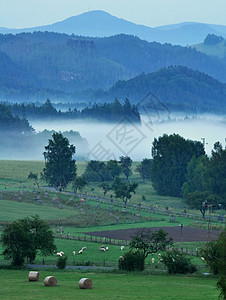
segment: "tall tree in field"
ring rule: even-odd
[[[53,138],[49,140],[49,144],[45,148],[44,156],[45,160],[45,167],[43,170],[43,176],[46,181],[52,186],[62,188],[66,187],[69,182],[73,180],[76,176],[76,169],[75,160],[72,158],[75,153],[75,146],[69,144],[69,140],[60,133],[53,133],[52,137]]]
[[[146,259],[150,253],[156,253],[159,251],[163,251],[165,250],[167,246],[171,246],[173,243],[173,239],[171,238],[167,238],[168,233],[163,231],[162,229],[158,230],[159,231],[152,232],[148,229],[144,229],[140,231],[139,231],[136,236],[132,237],[132,238],[130,242],[130,247],[132,248],[139,249],[143,254],[144,259]]]
[[[121,156],[120,159],[120,164],[122,168],[122,171],[126,177],[127,181],[128,179],[128,177],[132,175],[131,167],[132,165],[132,159],[130,157],[126,156],[127,157]]]
[[[107,171],[109,175],[109,179],[112,180],[113,180],[120,175],[122,171],[122,167],[120,165],[117,160],[110,160],[108,161],[107,161],[106,165]]]
[[[151,177],[151,170],[152,160],[147,158],[143,159],[141,163],[136,167],[136,171],[139,172],[140,175],[143,180],[148,179],[152,178]]]
[[[115,196],[118,198],[122,199],[123,203],[124,201],[124,205],[126,208],[127,203],[132,196],[132,193],[135,194],[135,191],[138,186],[138,183],[132,183],[122,182],[120,178],[117,177],[114,181],[112,185],[112,190],[115,192]]]
[[[193,156],[198,157],[205,154],[204,148],[202,143],[200,142],[190,140],[186,140],[178,134],[169,135],[169,136],[165,134],[157,139],[155,138],[153,143],[152,150],[152,156],[153,158],[151,170],[151,176],[153,185],[156,191],[161,195],[178,196],[179,198],[182,194],[181,189],[183,184],[186,180],[187,169],[187,165]]]

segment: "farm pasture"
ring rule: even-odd
[[[40,281],[32,282],[28,282],[28,270],[6,270],[0,269],[0,279],[1,285],[0,294],[0,298],[5,300],[14,299],[20,300],[35,299],[79,299],[84,300],[97,299],[99,300],[104,299],[143,299],[141,300],[152,299],[156,300],[164,299],[175,300],[173,299],[188,300],[208,300],[217,299],[219,292],[216,288],[216,278],[210,278],[187,276],[176,276],[137,274],[98,273],[90,272],[82,273],[69,270],[65,271],[43,270],[39,270],[40,276]],[[79,289],[78,284],[79,280],[84,277],[92,279],[93,284],[93,288],[88,290],[83,290]],[[58,282],[57,287],[45,287],[43,283],[44,278],[50,275],[56,277]]]

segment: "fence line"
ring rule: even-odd
[[[152,206],[139,205],[127,202],[126,208],[130,208],[135,209],[139,211],[143,211],[147,212],[158,213],[165,215],[181,217],[187,217],[192,219],[201,220],[205,219],[205,220],[209,219],[216,222],[221,223],[225,223],[226,221],[226,216],[222,215],[223,216],[215,215],[210,215],[212,216],[207,215],[204,219],[201,215],[184,212],[180,211],[172,210],[172,211],[161,208],[159,208]],[[83,198],[93,200],[97,202],[123,207],[125,206],[123,202],[121,201],[115,200],[102,197],[85,194],[79,193],[75,193],[75,195]]]
[[[124,246],[128,246],[129,242],[130,241],[125,240],[121,240],[110,238],[96,236],[88,235],[79,235],[81,236],[70,235],[70,236],[62,234],[54,234],[54,236],[55,238],[71,240],[86,242],[103,243],[107,244]]]

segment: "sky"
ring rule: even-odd
[[[182,22],[197,22],[213,24],[226,25],[226,0],[0,0],[0,27],[15,28],[19,28],[34,27],[42,25],[48,25],[91,10],[103,10],[115,16],[135,23],[153,27],[164,25],[174,24]]]

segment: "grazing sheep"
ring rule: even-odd
[[[73,255],[77,254],[76,253],[76,251],[72,251]]]
[[[83,247],[81,250],[83,251],[87,249],[87,247]]]
[[[159,252],[158,256],[161,257],[161,254]]]
[[[121,250],[124,250],[124,246],[121,246]]]
[[[59,252],[63,255],[66,254],[62,251]]]
[[[82,248],[81,250],[78,251],[78,254],[82,254],[83,252]]]
[[[106,251],[105,248],[100,248],[100,251],[105,252]]]
[[[152,258],[152,263],[156,262],[155,261],[155,258]]]
[[[205,258],[203,257],[200,258],[202,259],[200,260],[205,261]]]
[[[109,249],[109,247],[106,247],[106,251],[110,250]]]
[[[62,256],[61,252],[59,252],[55,255],[59,256]]]

